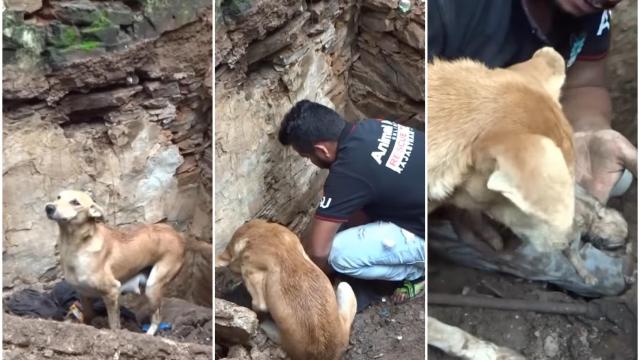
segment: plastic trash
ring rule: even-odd
[[[158,327],[158,330],[171,330],[172,326],[170,323],[162,322],[161,322]],[[150,325],[151,324],[143,324],[141,328],[142,330],[146,332],[149,329]]]

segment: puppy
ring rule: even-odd
[[[466,59],[448,62],[436,60],[428,66],[429,85],[428,100],[428,186],[429,212],[444,204],[450,204],[463,209],[481,211],[507,227],[523,240],[528,241],[540,252],[563,250],[586,283],[595,284],[596,279],[587,272],[584,264],[578,254],[580,229],[574,225],[575,207],[574,151],[571,126],[563,114],[559,100],[565,76],[565,60],[554,50],[548,47],[537,51],[530,60],[504,69],[490,69],[480,63]]]
[[[622,215],[614,209],[605,207],[597,199],[586,192],[583,188],[576,186],[575,190],[576,198],[576,203],[574,223],[574,235],[585,239],[596,247],[602,250],[614,250],[625,246],[628,233],[628,224]]]
[[[338,360],[348,345],[351,325],[357,309],[355,295],[348,283],[340,283],[335,292],[328,278],[307,256],[297,236],[284,226],[262,220],[252,220],[237,229],[226,248],[216,259],[216,267],[226,266],[233,272],[241,274],[245,285],[252,298],[252,306],[255,311],[269,312],[276,324],[279,332],[277,336],[284,351],[294,360]]]
[[[60,231],[58,243],[61,264],[65,279],[80,293],[85,321],[89,323],[93,315],[90,298],[101,296],[107,308],[109,327],[113,329],[120,329],[120,314],[118,300],[120,293],[124,290],[140,293],[142,288],[154,311],[147,334],[154,335],[160,323],[160,310],[164,288],[175,276],[181,268],[184,260],[185,244],[183,237],[170,226],[165,224],[139,225],[125,231],[113,229],[101,222],[104,212],[101,207],[94,202],[90,195],[79,191],[67,190],[61,192],[55,201],[46,204],[45,209],[48,218],[57,222]]]

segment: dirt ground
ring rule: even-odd
[[[393,305],[387,300],[372,305],[356,315],[352,328],[350,344],[342,360],[365,360],[374,359],[389,360],[401,358],[407,360],[425,360],[425,298],[423,296],[399,305]],[[235,291],[231,295],[228,290],[234,286],[237,280],[226,272],[221,270],[217,270],[215,279],[216,291],[217,296],[246,307],[250,307],[250,298],[246,290]],[[216,346],[216,359],[226,355],[222,347]],[[268,344],[261,347],[273,352],[273,343],[265,339]],[[270,358],[281,358],[282,354],[277,353]]]
[[[519,311],[506,311],[489,309],[429,306],[428,314],[448,324],[455,325],[479,337],[521,352],[529,360],[556,359],[584,359],[599,360],[635,359],[637,341],[636,318],[629,306],[618,299],[611,299],[600,302],[607,315],[596,320],[580,316],[553,315]],[[478,295],[483,294],[495,296],[495,290],[507,298],[557,301],[562,302],[577,301],[565,293],[546,287],[542,284],[529,282],[507,275],[477,271],[436,260],[430,262],[430,278],[429,291],[442,293]],[[429,347],[428,358],[432,360],[454,359],[435,349]]]
[[[357,314],[353,324],[350,345],[343,360],[394,359],[415,360],[425,360],[425,298],[422,296],[406,303],[398,305],[391,305],[388,301],[374,305]]]

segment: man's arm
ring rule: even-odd
[[[335,235],[342,223],[323,220],[316,218],[312,219],[312,227],[310,236],[304,241],[304,248],[311,260],[327,274],[331,274],[332,270],[328,263],[328,257],[330,253],[332,243]]]
[[[575,132],[604,130],[611,127],[612,108],[610,96],[606,83],[606,74],[605,59],[593,61],[576,61],[574,65],[568,70],[561,101],[563,106],[563,109]]]
[[[563,109],[574,130],[574,141],[576,152],[576,181],[590,193],[605,204],[612,189],[622,174],[625,168],[631,171],[637,178],[637,151],[630,141],[618,132],[611,129],[612,106],[610,96],[606,86],[605,59],[594,61],[577,61],[568,72],[562,98]]]

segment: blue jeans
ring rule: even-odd
[[[329,257],[329,263],[336,272],[356,278],[370,280],[384,280],[391,281],[414,280],[424,276],[425,268],[425,240],[408,231],[388,222],[376,222],[350,228],[340,232],[335,236]]]

